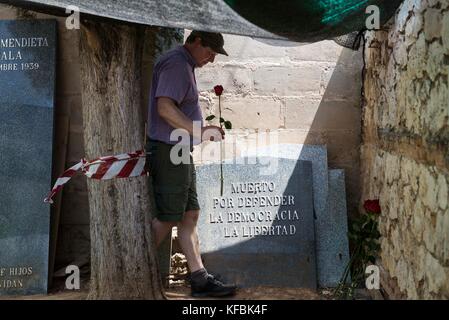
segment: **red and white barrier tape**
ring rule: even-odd
[[[146,175],[147,172],[145,168],[146,156],[144,150],[140,150],[133,153],[129,153],[112,156],[101,157],[90,162],[83,159],[78,163],[65,171],[57,180],[49,195],[44,200],[45,203],[53,203],[52,199],[77,172],[81,171],[88,177],[92,179],[103,180],[107,180],[115,178],[124,178],[141,176]]]

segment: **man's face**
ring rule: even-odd
[[[196,61],[197,65],[197,67],[202,67],[208,63],[213,63],[217,54],[217,53],[213,51],[210,47],[204,46],[201,43],[201,42],[200,38],[197,38],[195,42],[198,44],[195,47],[195,52],[194,57]]]

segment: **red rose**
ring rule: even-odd
[[[374,200],[366,200],[364,204],[364,209],[369,212],[378,214],[379,212],[380,214],[381,210],[380,204],[378,199]]]
[[[223,86],[219,85],[216,85],[214,88],[215,93],[217,96],[221,96],[222,93],[224,89]]]

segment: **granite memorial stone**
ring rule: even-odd
[[[318,284],[320,287],[324,283],[320,280],[329,277],[321,272],[327,273],[327,269],[319,267],[321,265],[329,265],[328,261],[330,252],[327,244],[333,241],[333,237],[332,226],[327,222],[331,219],[331,214],[328,208],[329,185],[328,168],[327,150],[326,146],[322,145],[286,144],[276,144],[247,150],[244,155],[250,157],[259,156],[261,157],[270,155],[274,157],[296,160],[312,161],[313,181],[313,195],[315,219],[316,255],[318,268],[317,272]]]
[[[56,20],[21,20],[19,21],[0,21],[0,177],[2,189],[0,195],[0,295],[34,294],[47,292],[48,274],[50,206],[42,201],[51,186],[53,135],[53,120],[55,85],[56,25]]]
[[[318,274],[322,276],[319,279],[319,285],[322,287],[336,287],[341,279],[348,264],[350,259],[349,252],[348,233],[345,179],[344,170],[338,169],[329,170],[329,198],[328,207],[329,219],[323,222],[324,226],[328,233],[327,236],[322,238],[322,250],[321,255],[323,258],[318,266]]]
[[[308,161],[259,157],[255,158],[239,158],[223,163],[224,181],[224,194],[220,197],[220,164],[197,165],[197,186],[200,205],[202,210],[198,225],[199,238],[203,261],[209,272],[220,274],[226,281],[234,282],[243,287],[263,285],[316,288],[315,238],[313,213],[312,164]],[[269,162],[276,163],[276,171],[264,172],[263,167]]]

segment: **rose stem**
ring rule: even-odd
[[[223,152],[223,147],[222,140],[220,140],[220,180],[220,196],[223,196],[223,168],[222,164]],[[221,130],[223,128],[222,126],[221,117],[222,119],[221,112],[221,95],[219,95],[219,118],[220,126]]]

